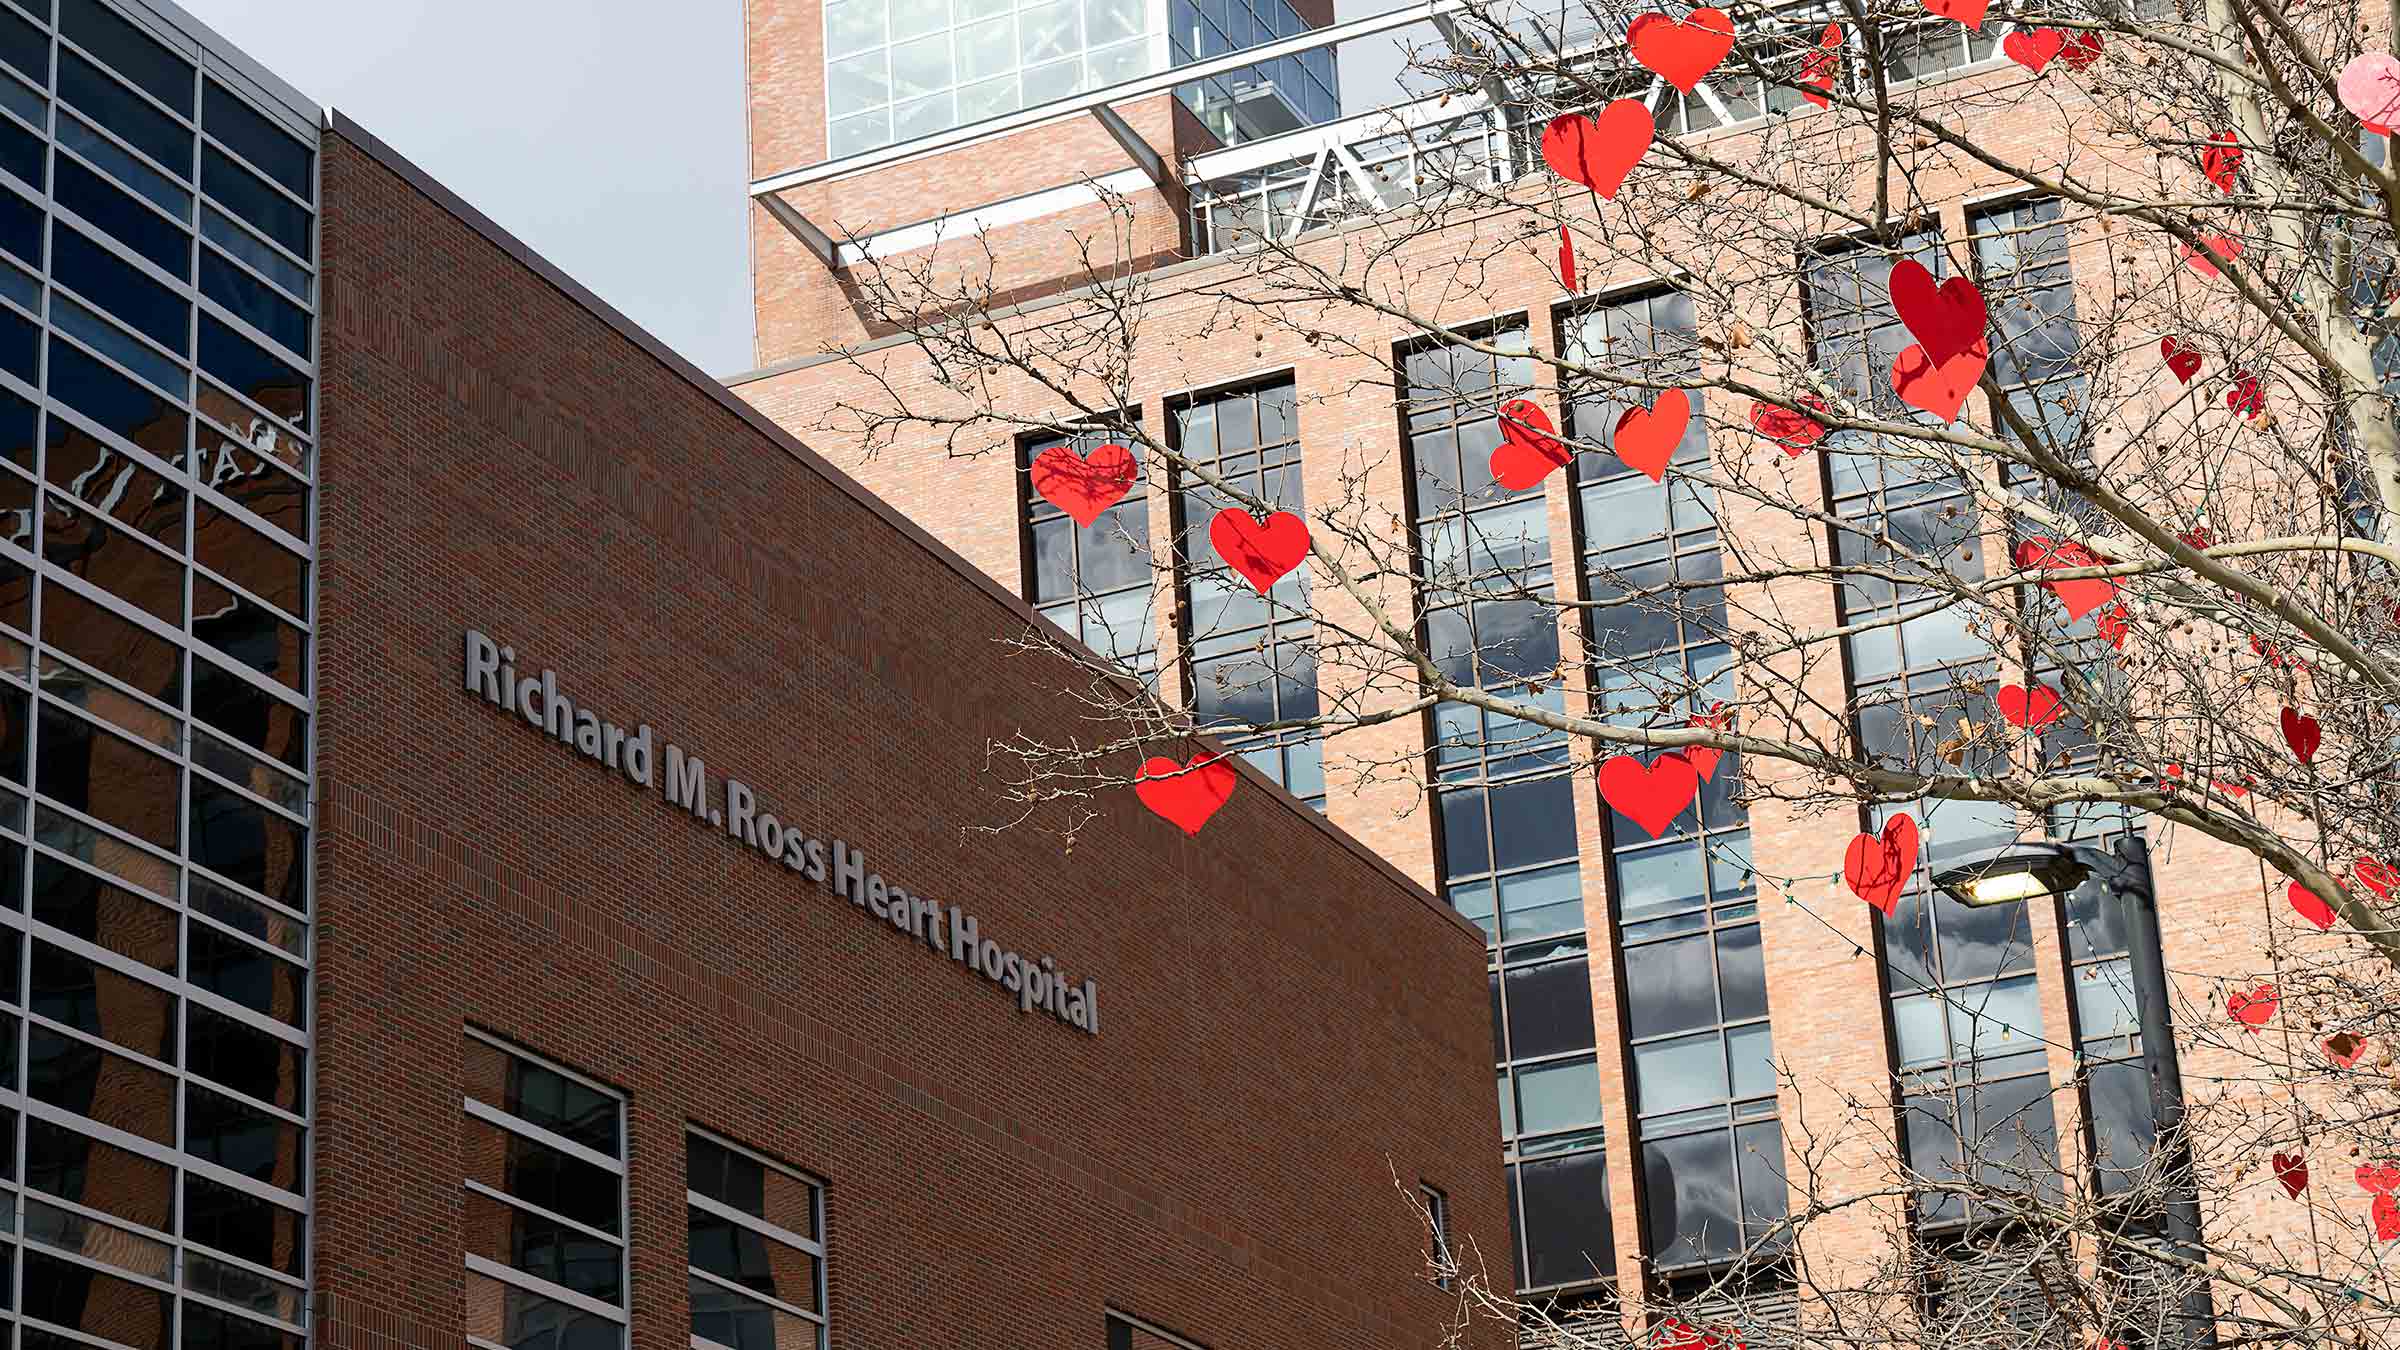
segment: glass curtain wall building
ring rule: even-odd
[[[0,1099],[8,1321],[21,1346],[299,1346],[307,1285],[313,413],[316,329],[316,120],[156,18],[93,0],[16,0],[0,12],[0,467],[8,531],[0,553],[0,980],[9,1070]]]

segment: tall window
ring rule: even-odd
[[[1740,764],[1727,754],[1716,761],[1699,800],[1657,839],[1611,813],[1610,863],[1645,1191],[1645,1246],[1658,1273],[1727,1261],[1787,1211],[1772,1045],[1744,807],[1735,800]],[[1605,451],[1580,453],[1572,468],[1589,611],[1587,622],[1599,716],[1623,725],[1681,727],[1733,696],[1714,494],[1675,471],[1660,485]],[[1590,306],[1565,320],[1562,347],[1571,360],[1594,371],[1568,388],[1577,439],[1605,447],[1626,407],[1657,400],[1649,384],[1674,385],[1695,373],[1695,327],[1689,298],[1670,290]],[[1705,469],[1709,455],[1697,392],[1692,420],[1672,463]]]
[[[622,1097],[589,1079],[470,1031],[466,1039],[462,1137],[466,1287],[466,1335],[471,1344],[505,1350],[586,1350],[623,1345],[628,1321],[624,1109]]]
[[[1309,568],[1305,561],[1263,596],[1220,558],[1209,537],[1217,512],[1236,504],[1195,478],[1178,482],[1176,498],[1186,613],[1186,659],[1195,716],[1201,726],[1253,727],[1314,718],[1318,713],[1315,624],[1309,608]],[[1193,399],[1176,410],[1171,430],[1180,455],[1283,511],[1304,511],[1295,385],[1289,376],[1263,385]],[[1269,731],[1237,742],[1243,757],[1307,803],[1322,809],[1325,799],[1321,734],[1313,729]]]
[[[1138,446],[1099,428],[1028,440],[1020,444],[1020,481],[1028,533],[1027,596],[1039,612],[1101,655],[1116,659],[1156,688],[1156,639],[1146,471]],[[1035,490],[1031,467],[1044,452],[1059,447],[1082,457],[1113,443],[1132,454],[1137,473],[1125,496],[1102,512],[1089,527],[1082,526]]]
[[[1183,86],[1176,92],[1187,108],[1225,144],[1235,144],[1333,120],[1341,113],[1334,48],[1324,48],[1279,58],[1217,78]],[[1310,26],[1286,0],[1169,0],[1170,58],[1178,66],[1304,33]]]
[[[2023,903],[1971,909],[1930,888],[1926,878],[1950,856],[2019,837],[2019,823],[2008,809],[1967,802],[1920,802],[1877,807],[1868,823],[1877,833],[1899,811],[1913,815],[1932,842],[1890,917],[1881,920],[1884,976],[1900,1063],[1907,1153],[1914,1172],[1933,1181],[1969,1178],[2013,1188],[2053,1186],[2056,1179],[2055,1130],[2027,913]],[[1966,482],[1942,464],[1879,454],[1872,440],[1846,432],[1827,439],[1825,457],[1838,563],[1924,577],[1923,584],[1847,574],[1837,592],[1845,626],[1872,625],[1845,639],[1856,729],[1864,754],[1879,762],[1926,771],[1943,766],[1945,741],[1960,738],[1960,721],[1995,725],[1996,666],[1990,646],[1968,623],[1969,608],[1938,589],[1945,574],[1971,581],[1984,575],[1979,520]],[[1894,255],[1858,247],[1819,255],[1809,264],[1807,298],[1818,362],[1890,419],[1912,416],[1889,387],[1888,369],[1911,340],[1891,310],[1887,282]],[[1937,1226],[1969,1218],[1963,1199],[1930,1191],[1920,1200],[1919,1218]],[[1947,265],[1937,234],[1912,235],[1901,249],[1941,277]],[[2003,767],[1989,744],[1952,750],[1968,770]]]
[[[2003,389],[2010,411],[2041,431],[2052,450],[2071,459],[2080,458],[2080,437],[2086,382],[2078,361],[2079,345],[2067,235],[2058,198],[2042,198],[1979,210],[1970,216],[1977,283],[1985,297],[1991,320],[1991,378]],[[2010,465],[2011,480],[2022,481],[2030,472]]]
[[[1588,1283],[1613,1271],[1588,960],[1566,741],[1562,734],[1463,704],[1443,703],[1432,712],[1440,865],[1446,899],[1485,928],[1491,946],[1495,1056],[1521,1288],[1551,1289]],[[1406,352],[1402,364],[1420,585],[1430,653],[1450,679],[1563,710],[1546,507],[1541,493],[1510,495],[1491,479],[1490,458],[1500,441],[1497,407],[1530,387],[1526,329],[1514,324],[1491,331],[1479,345],[1431,345]]]
[[[833,0],[824,7],[829,154],[836,158],[915,138],[1147,74],[1153,69],[1153,12],[1146,0]]]
[[[751,1151],[695,1131],[687,1134],[688,1280],[693,1350],[823,1350],[827,1333],[823,1231],[823,1190],[814,1180]]]

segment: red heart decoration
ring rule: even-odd
[[[2389,1194],[2377,1194],[2371,1206],[2371,1215],[2378,1240],[2388,1242],[2400,1238],[2400,1200]]]
[[[2370,51],[2352,59],[2338,75],[2337,92],[2345,108],[2360,118],[2363,128],[2370,133],[2387,134],[2400,119],[2400,59],[2389,52]]]
[[[1801,87],[1803,100],[1822,109],[1830,105],[1830,93],[1839,67],[1839,52],[1844,43],[1844,32],[1838,23],[1829,23],[1820,37],[1818,47],[1805,56],[1796,83]]]
[[[2182,347],[2175,337],[2171,336],[2162,339],[2160,346],[2161,352],[2167,366],[2177,377],[2180,382],[2187,385],[2200,368],[2203,359],[2198,351]]]
[[[1490,466],[1493,477],[1503,488],[1514,491],[1537,486],[1552,472],[1568,463],[1572,454],[1556,436],[1554,424],[1539,405],[1527,399],[1511,399],[1499,407],[1502,444],[1492,453]]]
[[[2273,1018],[2279,1006],[2279,996],[2274,985],[2262,983],[2252,990],[2235,992],[2228,999],[2228,1013],[2244,1027],[2255,1032]]]
[[[2307,1165],[2304,1155],[2278,1152],[2272,1156],[2271,1161],[2276,1178],[2286,1191],[2288,1196],[2295,1199],[2307,1188],[2309,1178]]]
[[[2236,176],[2244,155],[2235,132],[2229,130],[2215,133],[2210,139],[2201,159],[2204,176],[2224,193],[2231,194],[2235,188]]]
[[[2099,60],[2103,47],[2103,41],[2099,33],[2088,31],[2080,31],[2069,38],[2062,52],[2062,58],[2070,68],[2078,72],[2086,71]]]
[[[2286,705],[2280,713],[2281,729],[2287,744],[2296,758],[2305,764],[2311,763],[2321,745],[2321,725],[2317,720]]]
[[[2101,566],[2101,560],[2087,548],[2073,541],[2061,542],[2035,536],[2018,545],[2015,557],[2019,568],[2074,569]],[[2079,620],[2088,613],[2113,599],[2119,590],[2117,582],[2109,578],[2091,578],[2041,583],[2055,594],[2065,606],[2070,621]]]
[[[1896,358],[1891,374],[1892,387],[1904,402],[1928,412],[1947,423],[1954,421],[1988,365],[1988,347],[1981,341],[1938,367],[1932,363],[1922,346],[1913,344]]]
[[[1929,270],[1913,259],[1906,259],[1892,266],[1887,287],[1894,312],[1937,366],[1983,342],[1988,321],[1987,304],[1971,280],[1954,276],[1937,287]]]
[[[1979,31],[1989,6],[1989,0],[1924,0],[1925,8],[1935,15],[1955,19],[1970,28]]]
[[[2242,248],[2240,241],[2222,234],[2204,235],[2201,241],[2206,251],[2195,250],[2190,244],[2182,245],[2180,251],[2183,260],[2204,276],[2213,279],[2220,275],[2219,264],[2229,263],[2240,255]]]
[[[2321,931],[2329,930],[2335,919],[2335,913],[2324,900],[2295,880],[2287,887],[2287,899],[2293,909],[2306,921]]]
[[[2045,27],[2028,30],[2020,27],[2003,39],[2002,50],[2004,55],[2038,75],[2050,61],[2058,57],[2065,47],[2065,35],[2055,28]]]
[[[1577,288],[1575,260],[1568,226],[1561,226],[1560,231],[1559,265],[1563,286],[1569,293],[1574,292]]]
[[[1144,806],[1192,836],[1229,800],[1238,779],[1227,756],[1201,752],[1184,765],[1164,756],[1148,758],[1137,775],[1135,793]]]
[[[2354,862],[2353,875],[2361,886],[2375,895],[2378,900],[2388,902],[2395,887],[2400,887],[2400,871],[2372,857],[2362,857]]]
[[[1714,771],[1725,752],[1711,747],[1692,745],[1684,748],[1681,752],[1691,763],[1703,781],[1712,781]],[[1730,718],[1723,710],[1722,702],[1713,705],[1710,714],[1706,716],[1695,715],[1689,719],[1689,726],[1722,731]]]
[[[1613,450],[1625,464],[1657,482],[1663,481],[1665,469],[1690,422],[1689,397],[1678,388],[1661,392],[1652,407],[1631,406],[1621,415],[1614,433]]]
[[[1663,753],[1646,767],[1638,757],[1628,754],[1615,755],[1602,764],[1599,774],[1600,794],[1611,807],[1647,832],[1654,839],[1662,836],[1669,825],[1698,796],[1700,777],[1696,768],[1682,753]]]
[[[1080,527],[1089,528],[1098,516],[1125,496],[1137,476],[1137,465],[1129,449],[1113,443],[1097,447],[1086,458],[1063,446],[1053,446],[1036,457],[1028,470],[1035,492],[1075,520]]]
[[[1687,95],[1694,94],[1700,81],[1720,64],[1733,47],[1735,39],[1732,20],[1717,8],[1701,8],[1679,23],[1660,13],[1646,13],[1634,19],[1627,30],[1628,49],[1635,60]]]
[[[2031,689],[2012,683],[1999,689],[1996,702],[2004,719],[2014,725],[2038,732],[2059,720],[2064,711],[2063,698],[2046,684],[2037,683]]]
[[[2263,409],[2263,397],[2260,378],[2249,370],[2240,370],[2235,373],[2233,386],[2228,392],[2225,399],[2226,404],[2231,410],[2247,412],[2254,419]]]
[[[2387,1195],[2400,1188],[2400,1167],[2389,1163],[2358,1166],[2355,1172],[2355,1179],[2361,1189],[2371,1195]]]
[[[2363,1054],[2367,1044],[2364,1038],[2347,1031],[2338,1033],[2322,1042],[2322,1047],[2338,1068],[2347,1069],[2352,1068]]]
[[[1915,820],[1906,813],[1897,813],[1888,820],[1880,837],[1862,832],[1854,837],[1845,853],[1844,880],[1854,892],[1888,918],[1914,870],[1919,854],[1919,831]]]
[[[1657,1332],[1655,1350],[1745,1350],[1745,1343],[1736,1331],[1717,1327],[1704,1332],[1679,1319],[1668,1318],[1662,1321]]]
[[[1803,412],[1755,401],[1751,406],[1750,421],[1759,433],[1781,445],[1789,456],[1796,457],[1822,440],[1829,433],[1827,428]],[[1821,411],[1827,411],[1826,402],[1814,395],[1802,395],[1798,402]]]
[[[2121,652],[2130,631],[2130,615],[2121,603],[2104,608],[2094,619],[2096,632],[2109,642],[2113,648]]]
[[[2189,531],[2180,532],[2177,538],[2195,550],[2206,551],[2214,546],[2213,537],[2204,529],[2196,528]]]
[[[1243,508],[1226,508],[1212,520],[1209,533],[1211,544],[1219,556],[1264,594],[1305,559],[1310,547],[1310,533],[1304,520],[1293,512],[1277,511],[1262,523]]]
[[[1546,163],[1560,176],[1587,186],[1603,198],[1613,199],[1633,166],[1644,156],[1655,134],[1655,121],[1646,103],[1629,97],[1611,102],[1596,119],[1576,112],[1552,119],[1542,137],[1542,152]]]

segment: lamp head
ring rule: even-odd
[[[2069,892],[2091,876],[2091,868],[2074,847],[2040,840],[1983,849],[1955,859],[1931,877],[1934,885],[1960,904],[1974,908],[1995,906]]]

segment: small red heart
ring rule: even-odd
[[[1733,21],[1720,9],[1702,7],[1680,22],[1659,13],[1646,13],[1634,19],[1627,29],[1628,48],[1634,59],[1688,96],[1694,93],[1700,81],[1716,68],[1731,50],[1735,41]]]
[[[2059,720],[2064,711],[2063,699],[2046,684],[2037,683],[2031,689],[2012,683],[1999,689],[1996,702],[2004,719],[2014,725],[2038,732]]]
[[[1079,526],[1088,529],[1101,514],[1125,496],[1137,476],[1137,465],[1129,449],[1113,443],[1097,447],[1086,458],[1063,446],[1053,446],[1039,454],[1028,469],[1031,482],[1037,493],[1076,521]]]
[[[1209,535],[1214,551],[1263,594],[1299,565],[1309,553],[1310,535],[1305,521],[1294,513],[1278,510],[1261,523],[1244,508],[1226,508],[1212,520]]]
[[[1730,1329],[1718,1328],[1702,1331],[1679,1319],[1667,1318],[1659,1326],[1654,1350],[1745,1350],[1744,1342],[1738,1333]]]
[[[1754,401],[1750,410],[1750,420],[1758,432],[1782,446],[1788,455],[1796,457],[1823,440],[1829,430],[1822,424],[1799,410]],[[1826,402],[1814,395],[1803,395],[1797,402],[1827,412]]]
[[[2235,1020],[2254,1033],[2273,1018],[2279,1006],[2279,995],[2273,985],[2262,983],[2252,990],[2235,992],[2228,999],[2228,1011]]]
[[[1694,745],[1683,748],[1682,752],[1703,781],[1712,781],[1714,771],[1725,752],[1711,747]],[[1730,718],[1723,710],[1722,702],[1712,705],[1711,713],[1706,716],[1695,715],[1689,719],[1689,726],[1722,731]]]
[[[2353,864],[2353,875],[2361,886],[2375,895],[2378,900],[2388,902],[2395,887],[2400,887],[2400,871],[2372,857],[2361,857]]]
[[[1925,8],[1933,14],[1957,20],[1971,29],[1980,30],[1989,6],[1989,0],[1924,0]]]
[[[1889,818],[1880,837],[1862,832],[1854,837],[1845,854],[1844,880],[1855,893],[1889,918],[1918,861],[1919,829],[1912,816],[1900,812]]]
[[[2254,419],[2263,409],[2263,396],[2260,378],[2247,369],[2235,371],[2233,386],[2224,399],[2229,409],[2245,412]]]
[[[1965,277],[1951,277],[1937,287],[1929,270],[1914,259],[1906,259],[1892,266],[1887,287],[1894,312],[1937,367],[1983,342],[1988,321],[1988,306],[1976,286]]]
[[[2205,529],[2195,528],[2195,529],[2178,533],[2179,540],[2196,550],[2205,551],[2215,546],[2213,538]]]
[[[1567,226],[1561,226],[1560,231],[1559,265],[1563,286],[1570,293],[1577,289],[1576,268],[1570,233]]]
[[[2106,607],[2096,616],[2094,622],[2097,633],[2109,642],[2113,648],[2121,652],[2130,631],[2130,615],[2121,603]]]
[[[2174,336],[2162,338],[2160,349],[2166,365],[2176,376],[2180,382],[2187,385],[2201,367],[2204,360],[2197,350],[2183,347]]]
[[[2218,132],[2211,137],[2201,159],[2204,176],[2224,193],[2230,194],[2234,191],[2237,173],[2244,155],[2235,133],[2231,130]]]
[[[2078,569],[2101,566],[2101,560],[2087,548],[2073,541],[2059,542],[2043,537],[2033,537],[2018,545],[2015,557],[2019,568]],[[2119,589],[2117,581],[2104,577],[2041,582],[2061,600],[2071,622],[2114,599]]]
[[[2367,1042],[2355,1034],[2347,1031],[2338,1033],[2322,1042],[2322,1047],[2338,1068],[2347,1069],[2353,1067],[2364,1052]]]
[[[2329,930],[2335,919],[2335,913],[2326,902],[2300,883],[2293,880],[2287,888],[2287,899],[2293,909],[2306,921],[2321,931]]]
[[[1956,420],[1963,405],[1988,365],[1988,346],[1979,340],[1974,346],[1938,366],[1932,364],[1922,346],[1913,344],[1897,356],[1891,372],[1892,387],[1904,402],[1928,412],[1947,423]]]
[[[2103,40],[2097,32],[2082,31],[2069,38],[2062,52],[2062,58],[2069,67],[2078,72],[2086,71],[2099,60],[2103,47]]]
[[[2286,705],[2281,711],[2280,720],[2283,735],[2294,756],[2304,764],[2312,763],[2321,743],[2321,725],[2317,720]]]
[[[2276,1177],[2291,1198],[2296,1199],[2307,1188],[2309,1177],[2308,1168],[2304,1155],[2276,1152],[2271,1160]]]
[[[1190,835],[1194,835],[1229,800],[1238,779],[1228,757],[1201,752],[1184,765],[1164,756],[1148,758],[1137,775],[1135,793],[1144,806]]]
[[[1513,398],[1499,407],[1502,444],[1492,452],[1490,467],[1494,480],[1510,492],[1535,487],[1551,473],[1569,462],[1571,453],[1555,434],[1555,428],[1548,414],[1534,401]]]
[[[1696,768],[1682,753],[1663,753],[1646,766],[1638,757],[1628,754],[1615,755],[1603,763],[1599,772],[1600,794],[1611,807],[1647,832],[1654,839],[1662,836],[1670,824],[1696,798],[1701,780]]]
[[[1630,171],[1646,152],[1655,136],[1655,120],[1646,103],[1629,97],[1611,102],[1596,119],[1577,112],[1552,119],[1542,137],[1542,152],[1546,163],[1560,176],[1587,186],[1603,198],[1613,199]]]
[[[2371,1195],[2387,1195],[2400,1188],[2400,1166],[2388,1163],[2359,1166],[2355,1172],[2355,1179],[2361,1189]]]
[[[2205,277],[2214,278],[2220,275],[2219,264],[2229,263],[2241,254],[2242,246],[2239,240],[2222,234],[2210,234],[2201,238],[2205,251],[2195,249],[2189,244],[2182,245],[2180,251],[2183,260]]]
[[[1817,47],[1804,57],[1797,84],[1803,89],[1802,98],[1818,108],[1830,107],[1830,94],[1839,66],[1839,52],[1844,43],[1844,32],[1838,23],[1829,23],[1821,35]]]
[[[1614,433],[1613,450],[1625,464],[1655,481],[1663,481],[1664,472],[1691,421],[1688,396],[1677,388],[1661,392],[1652,407],[1631,406],[1621,415]]]
[[[2371,1215],[2378,1240],[2389,1242],[2400,1238],[2400,1201],[2389,1193],[2376,1195],[2371,1206]]]
[[[2002,48],[2004,55],[2038,75],[2050,61],[2058,57],[2064,49],[2066,38],[2057,28],[2045,27],[2028,30],[2020,27],[2003,39]]]

